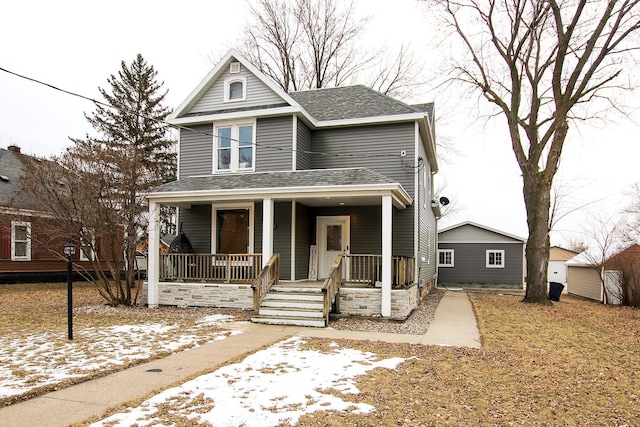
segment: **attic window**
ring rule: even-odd
[[[230,64],[230,71],[229,69],[230,74],[235,74],[240,73],[241,69],[240,64],[239,62],[234,62]]]
[[[10,181],[9,177],[8,177],[5,175],[0,175],[0,181],[4,182],[8,182]]]
[[[225,85],[224,102],[229,102],[244,101],[246,98],[246,79],[242,77],[238,77],[225,80]]]

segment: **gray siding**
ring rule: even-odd
[[[212,209],[211,205],[195,205],[190,209],[179,209],[179,219],[182,230],[186,235],[190,242],[193,248],[195,253],[207,254],[211,253],[211,236],[212,214]]]
[[[346,168],[358,166],[370,168],[402,184],[406,191],[410,194],[414,194],[415,169],[403,167],[403,162],[399,156],[401,150],[406,151],[406,158],[410,163],[415,157],[415,123],[399,123],[393,124],[318,130],[312,134],[312,151],[342,155],[338,156],[312,155],[312,169]],[[381,155],[378,157],[369,157],[373,155]]]
[[[258,119],[256,131],[256,171],[260,172],[271,171],[287,171],[292,170],[293,123],[293,116],[286,116],[272,118]]]
[[[439,249],[454,249],[454,267],[439,267],[438,272],[439,283],[448,284],[523,284],[523,243],[506,244],[502,243],[491,243],[487,244],[477,243],[439,243]],[[486,250],[505,250],[505,268],[486,268]]]
[[[295,280],[299,280],[308,278],[309,272],[309,263],[310,247],[312,239],[311,236],[312,225],[308,207],[299,203],[296,203],[296,248]]]
[[[504,243],[519,242],[519,241],[510,237],[482,228],[470,224],[466,224],[444,232],[439,234],[439,241],[442,242],[452,243],[456,242],[467,243],[489,243],[487,242]]]
[[[280,280],[289,280],[291,276],[291,231],[292,229],[291,202],[278,202],[274,204],[274,222],[277,226],[273,231],[274,246],[273,249],[274,254],[280,254]]]
[[[205,175],[212,173],[213,144],[213,127],[211,123],[204,125],[195,125],[188,127],[193,130],[180,129],[180,153],[179,176],[182,178],[190,176]]]
[[[298,119],[297,124],[297,141],[296,164],[296,170],[306,170],[311,169],[312,161],[310,152],[312,148],[311,144],[312,142],[311,131],[302,121]]]
[[[241,73],[237,74],[230,74],[228,65],[227,68],[187,113],[199,113],[232,109],[245,108],[271,105],[284,103],[284,100],[259,79],[248,71],[245,67],[241,67]],[[246,101],[224,102],[224,91],[225,79],[237,77],[246,77]]]
[[[316,244],[316,217],[338,215],[350,216],[350,241],[351,245],[350,252],[353,254],[381,254],[381,219],[382,215],[381,206],[357,206],[353,207],[340,207],[312,208],[311,213],[311,224],[312,228],[311,235],[312,244]]]
[[[419,271],[419,277],[420,283],[426,284],[433,280],[437,272],[437,253],[436,242],[437,228],[436,219],[431,208],[431,201],[433,198],[431,181],[432,177],[429,163],[425,161],[418,173],[418,190],[414,198],[418,213],[419,233],[417,253],[418,252],[417,260]],[[419,156],[426,160],[426,154],[421,143],[419,146]]]
[[[415,204],[401,210],[394,208],[393,213],[392,252],[394,256],[399,256],[414,257],[415,253],[414,250],[415,239],[414,241],[414,229],[415,225],[414,220]]]

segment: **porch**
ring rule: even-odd
[[[159,282],[236,284],[252,284],[262,271],[262,254],[172,254],[159,254]],[[376,287],[380,287],[382,271],[382,255],[368,254],[345,254],[341,256],[343,261],[342,276],[342,284]],[[392,289],[398,289],[407,287],[415,282],[415,258],[400,256],[392,256]],[[322,281],[311,280],[306,282],[322,283]]]

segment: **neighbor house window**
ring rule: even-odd
[[[246,100],[246,79],[242,77],[236,77],[229,79],[225,80],[224,95],[224,102],[233,102]]]
[[[438,266],[443,267],[454,267],[454,250],[452,249],[444,249],[438,251]]]
[[[80,244],[80,261],[91,261],[95,259],[95,255],[94,251],[95,245],[95,238],[94,233],[85,230],[81,233]]]
[[[252,231],[253,225],[253,205],[235,204],[230,205],[219,206],[214,209],[213,217],[214,225],[213,229],[214,233],[213,240],[215,244],[214,252],[220,254],[243,254],[252,253],[253,249],[253,235]]]
[[[486,268],[504,268],[505,261],[504,258],[504,250],[486,250]]]
[[[216,147],[214,151],[214,163],[216,171],[234,171],[254,168],[254,154],[255,152],[254,137],[255,123],[247,123],[245,124],[240,124],[222,125],[216,126],[214,130],[215,134],[214,138]]]
[[[12,248],[12,261],[31,261],[31,226],[30,222],[24,222],[12,221],[12,238],[11,242]]]

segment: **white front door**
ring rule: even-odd
[[[319,262],[318,269],[318,279],[325,279],[338,255],[348,254],[350,249],[350,216],[327,216],[325,217],[317,217],[317,236],[318,258]]]

